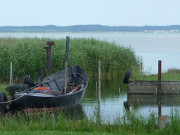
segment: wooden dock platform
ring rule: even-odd
[[[180,81],[160,81],[162,82],[156,81],[133,81],[129,83],[127,89],[127,94],[156,94],[154,95],[161,94],[180,94]]]

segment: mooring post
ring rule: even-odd
[[[40,84],[42,82],[43,78],[43,70],[39,69],[35,69],[34,72],[35,70],[38,74],[38,84]]]
[[[48,76],[51,72],[51,65],[52,67],[51,60],[51,46],[55,45],[54,44],[54,42],[52,41],[47,41],[47,43],[45,44],[49,45],[43,48],[46,49],[47,54],[46,59],[47,75]]]
[[[158,103],[158,120],[161,116],[161,100],[159,100]]]
[[[99,121],[100,123],[100,121],[101,116],[100,118],[101,111],[101,103],[100,105],[101,99],[101,61],[99,61],[98,64],[98,115]]]
[[[157,90],[156,94],[160,93],[158,92],[161,91],[161,67],[162,69],[161,64],[162,63],[161,60],[158,60],[158,81]]]
[[[10,85],[14,84],[13,83],[13,74],[12,71],[13,73],[12,63],[11,61],[10,64]]]
[[[161,82],[161,68],[162,64],[161,60],[158,60],[158,81]]]
[[[159,99],[158,102],[158,127],[159,129],[163,129],[169,125],[170,121],[170,117],[167,115],[162,115],[161,112],[161,99]]]
[[[67,72],[68,68],[68,61],[69,47],[69,41],[70,37],[66,36],[66,46],[65,59],[65,64],[64,77],[64,94],[66,94],[67,84],[67,74],[68,70]]]
[[[158,124],[159,126],[161,115],[161,100],[159,98],[158,103]]]

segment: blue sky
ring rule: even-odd
[[[64,26],[73,25],[79,25],[96,24],[114,26],[133,26],[156,25],[180,25],[180,15],[179,17],[180,9],[180,0],[0,0],[0,26],[30,26],[39,25],[37,26],[50,25]]]

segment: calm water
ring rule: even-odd
[[[144,70],[143,71],[148,74],[152,74],[157,73],[157,66],[158,60],[162,60],[162,71],[166,71],[170,68],[180,68],[180,64],[179,60],[180,56],[180,33],[122,33],[116,32],[110,33],[0,33],[0,37],[6,37],[4,38],[12,37],[21,38],[26,37],[30,37],[32,38],[37,37],[41,38],[44,37],[56,39],[64,38],[69,35],[72,38],[92,38],[109,41],[110,42],[115,42],[120,45],[133,48],[135,52],[138,56],[142,57],[143,61],[143,66]],[[102,119],[113,122],[117,117],[122,117],[126,112],[126,111],[123,105],[123,102],[127,101],[131,102],[130,111],[134,111],[141,115],[145,116],[149,116],[150,112],[158,113],[158,107],[156,101],[159,97],[154,96],[138,97],[127,97],[126,90],[126,86],[122,84],[122,80],[117,79],[115,80],[102,80],[102,88],[101,107]],[[87,117],[92,117],[98,105],[97,102],[97,90],[96,86],[97,82],[95,79],[90,79],[89,85],[85,95],[82,102],[82,108],[80,107]],[[180,109],[180,97],[178,96],[171,97],[163,96],[162,107],[162,115],[169,115],[172,109]],[[140,102],[142,100],[149,100],[144,103]]]
[[[101,102],[101,111],[102,119],[106,122],[112,122],[118,118],[123,116],[126,112],[126,110],[123,103],[127,101],[128,101],[130,111],[136,112],[138,115],[142,115],[143,116],[148,117],[150,113],[154,113],[158,116],[158,103],[161,99],[161,103],[162,115],[170,115],[173,109],[174,110],[179,110],[180,108],[180,95],[165,95],[161,96],[147,95],[135,95],[129,96],[127,97],[126,85],[122,84],[122,80],[117,79],[113,80],[109,80],[105,79],[103,80],[102,81],[102,88],[101,95],[102,93]],[[97,80],[95,79],[90,79],[89,85],[84,98],[83,97],[82,105],[84,112],[90,119],[94,114],[95,111],[98,107],[97,99],[98,100],[97,94],[97,90],[96,86]]]

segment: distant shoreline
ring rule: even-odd
[[[164,32],[179,33],[180,31],[180,25],[159,26],[113,26],[95,25],[83,25],[65,26],[59,26],[51,25],[48,25],[44,26],[1,26],[0,28],[0,32],[26,32],[30,33],[37,32],[35,33],[50,32],[87,32],[136,32],[153,33],[166,33]]]

